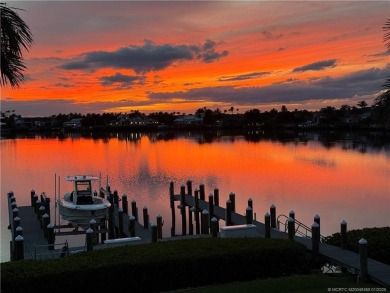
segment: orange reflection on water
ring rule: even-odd
[[[140,208],[147,204],[152,218],[161,213],[165,220],[165,233],[169,236],[170,222],[170,214],[168,197],[169,181],[175,182],[175,192],[179,193],[180,185],[185,185],[187,180],[193,180],[193,190],[203,183],[206,188],[206,196],[218,187],[220,191],[220,204],[224,206],[230,192],[236,193],[236,210],[241,213],[245,212],[248,199],[252,198],[257,218],[261,220],[271,204],[277,205],[277,214],[287,214],[291,210],[295,211],[297,219],[311,226],[314,214],[320,214],[323,225],[321,232],[325,235],[338,231],[340,222],[346,219],[350,229],[362,227],[390,225],[390,200],[389,189],[390,161],[388,153],[381,151],[374,153],[345,150],[338,146],[329,149],[314,141],[303,143],[283,143],[264,140],[256,143],[246,141],[243,137],[220,137],[211,143],[206,143],[203,138],[194,136],[169,140],[158,140],[153,136],[133,134],[125,138],[96,139],[68,138],[63,140],[53,139],[21,139],[1,141],[2,184],[1,189],[3,195],[10,190],[14,191],[19,205],[29,205],[29,191],[34,188],[38,193],[45,191],[52,198],[59,188],[54,179],[55,173],[60,179],[61,193],[69,187],[63,179],[66,175],[83,174],[102,175],[102,185],[106,184],[106,178],[113,189],[117,189],[120,195],[127,193],[129,201],[136,199]]]

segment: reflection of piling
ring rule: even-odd
[[[170,204],[172,220],[171,233],[171,237],[173,237],[176,235],[175,228],[175,220],[176,222],[175,215],[174,197],[174,182],[171,181],[170,183],[169,192],[170,200]]]
[[[200,184],[199,189],[199,194],[200,192],[199,196],[200,200],[205,200],[205,188],[204,184]]]

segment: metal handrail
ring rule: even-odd
[[[66,242],[62,243],[51,244],[43,245],[35,245],[35,257],[34,255],[35,260],[37,260],[39,256],[58,256],[59,258],[62,257],[69,256],[69,248],[67,240]],[[48,250],[47,252],[43,252],[39,251],[41,253],[37,253],[37,248],[41,248],[42,247],[47,247],[45,248],[53,247],[53,249],[52,251]],[[57,249],[56,251],[55,247],[57,246],[61,246],[63,247],[59,250]]]
[[[295,234],[303,237],[310,238],[311,238],[312,233],[312,229],[301,222],[295,219],[294,218],[295,226]],[[281,231],[286,232],[287,232],[288,228],[288,221],[289,217],[283,214],[282,214],[277,217],[277,229]],[[320,242],[325,242],[325,237],[322,235],[320,235]],[[279,220],[279,218],[285,218],[285,219],[284,223],[283,221]],[[281,229],[281,225],[284,225],[284,231]],[[301,228],[305,229],[303,230],[305,231],[298,230]],[[307,234],[309,233],[310,235]]]

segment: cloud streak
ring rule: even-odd
[[[195,60],[201,60],[206,63],[210,63],[228,55],[226,50],[219,52],[215,49],[216,43],[208,39],[203,45],[180,45],[164,44],[160,45],[156,44],[150,40],[145,40],[143,46],[132,45],[128,47],[119,48],[115,51],[94,51],[85,53],[74,60],[67,62],[60,66],[62,69],[71,70],[94,70],[104,68],[127,69],[131,69],[138,74],[144,74],[148,72],[162,70],[172,65],[176,62],[181,62]]]
[[[317,71],[323,70],[327,68],[332,68],[336,66],[337,59],[331,59],[329,60],[325,60],[316,62],[299,67],[294,68],[293,71],[294,72]]]
[[[253,72],[245,74],[232,76],[223,76],[217,80],[221,81],[239,81],[243,80],[254,79],[258,78],[271,74],[271,72]]]

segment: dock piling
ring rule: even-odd
[[[316,260],[319,254],[319,246],[320,240],[319,227],[318,223],[314,222],[311,227],[312,231],[312,254],[313,260]]]
[[[271,223],[271,228],[276,228],[276,207],[273,203],[270,207],[270,211]]]
[[[122,208],[124,213],[127,214],[128,214],[128,201],[127,196],[128,195],[124,194],[122,196]]]
[[[368,268],[367,249],[367,242],[363,237],[359,242],[359,246],[360,266],[360,274],[359,274],[361,282],[366,282],[368,279]]]
[[[157,226],[157,238],[160,239],[162,238],[162,228],[163,224],[162,217],[159,213],[159,216],[158,214],[156,218]]]
[[[236,210],[235,199],[235,195],[232,191],[229,195],[229,198],[231,202],[231,212],[235,212]]]
[[[135,237],[135,222],[136,220],[134,216],[129,216],[129,231],[130,237]]]
[[[251,207],[249,205],[246,209],[246,224],[252,224],[253,222],[253,211]]]
[[[264,217],[265,219],[265,238],[270,238],[271,236],[271,227],[270,214],[267,212]]]
[[[218,223],[218,219],[215,217],[214,216],[211,220],[211,227],[212,237],[216,238],[218,235],[218,229],[219,231]]]
[[[226,216],[225,214],[226,222],[226,226],[231,226],[233,224],[231,220],[231,216],[232,208],[231,201],[229,198],[226,202],[226,212],[225,210]]]
[[[344,249],[346,248],[347,238],[347,223],[344,219],[340,224],[341,241],[341,248]]]
[[[288,220],[288,238],[290,239],[294,239],[295,233],[295,220],[293,218],[289,217]]]
[[[144,229],[148,229],[149,227],[149,218],[147,206],[144,206],[143,211],[143,223]]]

